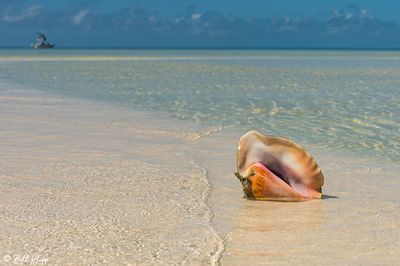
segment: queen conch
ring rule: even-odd
[[[264,135],[255,131],[250,131],[242,136],[239,141],[237,152],[237,171],[235,174],[242,184],[245,197],[250,199],[265,200],[298,201],[302,201],[315,198],[320,199],[322,196],[322,188],[324,181],[324,177],[320,168],[314,159],[304,148],[292,141],[283,137]]]

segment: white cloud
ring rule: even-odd
[[[18,22],[35,17],[40,11],[43,8],[39,5],[33,5],[29,7],[22,10],[21,11],[19,14],[10,14],[9,12],[5,12],[1,19],[2,20],[6,22]]]
[[[344,18],[346,19],[344,20],[348,20],[352,18],[354,16],[350,13],[347,13]]]
[[[87,10],[82,10],[76,14],[76,15],[72,17],[72,20],[73,24],[77,26],[81,24],[83,20],[90,12],[90,10],[86,9]]]
[[[192,19],[193,20],[197,20],[201,18],[203,16],[199,13],[194,13],[194,15],[193,13],[191,17]]]
[[[185,19],[183,17],[179,17],[175,19],[175,23],[179,23]]]

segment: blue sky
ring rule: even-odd
[[[0,47],[19,46],[27,46],[34,41],[36,31],[44,31],[49,35],[49,39],[61,47],[279,47],[284,48],[288,47],[363,48],[400,48],[400,1],[388,0],[374,1],[318,0],[246,0],[152,0],[130,1],[126,0],[112,1],[101,0],[79,1],[29,0],[0,0]]]

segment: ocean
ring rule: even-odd
[[[400,52],[384,51],[334,51],[308,50],[304,51],[264,50],[56,50],[0,50],[0,78],[7,81],[29,86],[58,95],[112,102],[138,110],[150,110],[168,113],[172,117],[209,125],[232,126],[245,130],[255,129],[265,133],[289,137],[307,144],[319,144],[325,148],[396,161],[400,158]]]

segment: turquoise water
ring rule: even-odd
[[[80,50],[0,50],[0,79],[65,96],[109,101],[136,109],[166,112],[177,118],[190,120],[209,125],[235,126],[245,130],[256,129],[268,134],[283,135],[303,143],[316,143],[326,149],[345,151],[392,161],[400,161],[400,52],[358,51],[307,51],[219,50]]]

